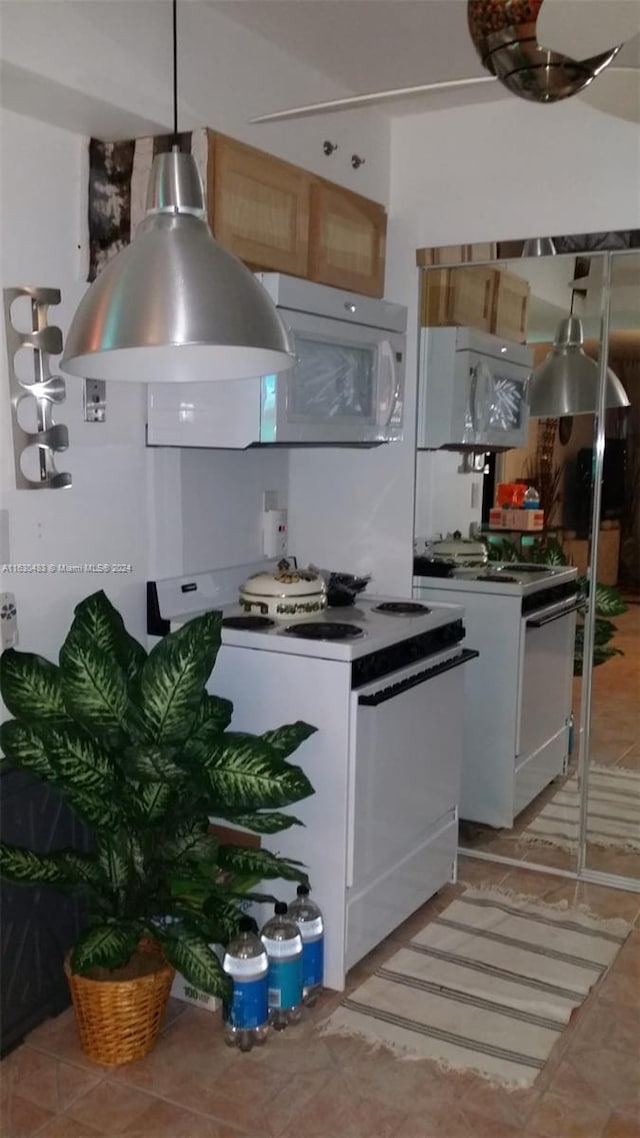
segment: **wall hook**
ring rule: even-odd
[[[329,140],[325,140],[323,144],[323,153],[327,156],[332,155],[338,148],[338,144],[333,143]]]
[[[357,170],[360,166],[364,165],[366,160],[354,153],[351,158],[351,164],[353,168]]]

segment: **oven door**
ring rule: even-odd
[[[293,348],[298,358],[296,365],[285,374],[264,378],[261,423],[261,442],[325,444],[333,445],[356,444],[373,445],[402,438],[405,335],[283,309],[278,310],[290,330]]]
[[[568,752],[568,737],[571,708],[576,616],[580,606],[577,595],[522,616],[521,632],[518,715],[517,720],[514,816],[518,814],[554,778],[565,770]]]
[[[360,688],[353,693],[355,716],[355,759],[350,774],[347,885],[347,963],[349,968],[447,881],[451,881],[455,872],[462,745],[463,665],[478,654],[459,648],[443,651]]]

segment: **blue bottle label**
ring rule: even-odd
[[[319,939],[312,942],[303,942],[303,985],[305,990],[312,987],[322,984],[324,968],[324,938],[320,937]]]
[[[228,1022],[234,1027],[241,1029],[249,1029],[261,1026],[268,1020],[268,982],[266,972],[262,977],[250,981],[234,980],[232,1004],[227,1017]]]
[[[288,1009],[300,1004],[302,998],[303,976],[303,958],[301,953],[294,958],[270,960],[268,978],[268,1003],[270,1009]]]

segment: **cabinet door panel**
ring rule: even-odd
[[[496,274],[496,285],[494,293],[494,302],[492,326],[492,332],[511,341],[526,342],[529,298],[529,286],[526,281],[514,274],[502,270]]]
[[[385,248],[386,232],[386,212],[381,205],[335,186],[321,182],[315,182],[312,187],[311,201],[310,254],[310,276],[312,280],[366,295],[382,296],[384,289]]]
[[[209,154],[209,215],[214,234],[220,243],[254,268],[284,272],[305,277],[308,266],[308,246],[310,178],[305,172],[260,151],[216,134]]]
[[[427,326],[456,326],[472,327],[487,332],[491,330],[495,271],[481,267],[430,270],[425,276],[422,307],[422,325]]]

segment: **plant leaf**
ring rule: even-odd
[[[596,583],[595,599],[596,605],[596,612],[598,616],[606,617],[621,615],[627,611],[627,607],[616,587]]]
[[[98,650],[108,655],[112,655],[124,673],[128,683],[133,683],[138,678],[147,657],[146,651],[127,631],[121,616],[108,599],[105,593],[101,590],[84,599],[76,607],[72,629],[86,634]]]
[[[166,861],[174,864],[186,861],[200,862],[204,860],[213,860],[218,846],[217,840],[213,834],[208,832],[208,822],[198,818],[179,825],[163,844],[162,856]]]
[[[184,742],[191,731],[201,706],[204,686],[214,666],[220,641],[221,613],[209,612],[188,622],[178,630],[165,636],[149,655],[140,675],[140,698],[141,722],[149,741],[165,744]]]
[[[202,699],[191,736],[203,739],[210,739],[223,732],[230,724],[233,712],[233,705],[231,701],[214,695],[205,694]]]
[[[5,843],[0,843],[0,877],[18,884],[44,884],[64,887],[78,882],[77,874],[79,870],[79,862],[74,866],[69,857],[69,851],[55,854],[41,855],[30,850],[12,846]],[[75,857],[85,861],[79,853]]]
[[[298,721],[267,732],[262,735],[262,739],[274,750],[279,757],[286,758],[296,750],[300,744],[316,732],[317,728],[302,721]]]
[[[193,986],[214,996],[226,1000],[230,998],[232,986],[230,978],[223,972],[220,962],[203,937],[185,924],[177,923],[165,930],[157,929],[153,933],[161,943],[168,960],[185,978]]]
[[[96,856],[97,862],[109,884],[110,888],[117,892],[125,888],[130,876],[130,851],[127,833],[118,829],[114,834],[99,836],[96,843]]]
[[[105,796],[115,787],[118,781],[118,772],[108,753],[86,732],[73,724],[67,726],[55,726],[43,725],[39,728],[38,733],[55,769],[58,782],[64,787],[65,793],[69,791],[79,791],[84,794],[97,792]]]
[[[169,805],[172,799],[172,788],[167,782],[158,781],[141,784],[132,803],[132,811],[144,825],[155,825],[164,819]]]
[[[17,720],[8,720],[0,725],[0,744],[6,758],[14,767],[30,771],[42,779],[49,782],[56,782],[57,772],[49,756],[47,749],[38,733],[30,726]]]
[[[253,874],[262,878],[280,878],[286,880],[308,881],[308,876],[300,867],[303,863],[280,858],[266,850],[249,847],[232,845],[220,845],[218,852],[218,867],[242,874]]]
[[[112,921],[93,927],[84,933],[73,949],[71,957],[71,964],[74,971],[81,974],[87,972],[96,967],[116,968],[126,964],[134,952],[139,940],[141,929],[138,922],[130,921]]]
[[[125,748],[123,764],[127,776],[135,780],[145,782],[154,782],[162,779],[172,783],[184,780],[185,772],[173,759],[173,749],[158,746],[141,744]]]
[[[307,777],[301,769],[278,758],[271,747],[256,736],[227,732],[221,736],[217,744],[207,748],[205,744],[197,743],[193,747],[200,760],[212,797],[211,812],[248,809],[252,810],[264,807],[282,807],[313,794],[313,789]]]
[[[270,834],[280,832],[295,825],[301,826],[305,824],[292,815],[276,812],[261,813],[257,812],[230,812],[220,816],[240,827],[257,833]]]
[[[64,785],[63,790],[65,799],[73,811],[93,830],[97,832],[111,833],[122,821],[122,815],[119,806],[107,795],[103,796],[74,790]]]
[[[117,663],[114,657],[96,646],[85,631],[73,626],[60,650],[60,663],[64,696],[66,704],[75,719],[90,730],[104,735],[110,743],[118,743],[126,731],[126,720],[128,703],[127,686],[124,672]]]
[[[64,700],[62,684],[59,669],[53,664],[39,655],[7,649],[0,658],[0,688],[4,702],[12,715],[33,722],[64,723],[69,721],[69,713]]]

